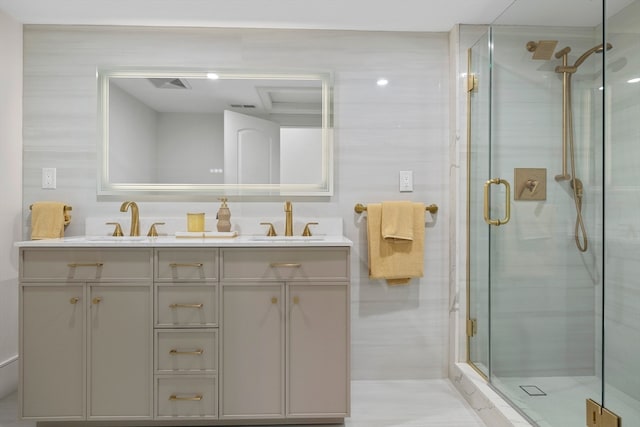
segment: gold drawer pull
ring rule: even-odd
[[[171,349],[169,354],[176,355],[201,355],[205,352],[204,351],[203,349],[199,349],[192,351],[181,351],[177,349]]]
[[[203,399],[203,395],[185,396],[179,396],[174,394],[169,397],[170,402],[171,401],[200,401]]]
[[[93,297],[92,303],[95,305],[100,304],[101,300],[102,302],[102,297],[95,297],[94,299]]]
[[[299,304],[300,300],[301,299],[297,296],[294,296],[293,299],[293,303],[295,304]]]
[[[74,305],[78,303],[80,299],[79,297],[73,297],[70,299],[70,303]]]
[[[281,267],[286,268],[297,268],[301,267],[301,264],[299,263],[272,263],[269,265],[273,268],[277,268]]]
[[[105,264],[100,262],[99,262],[97,263],[72,263],[68,264],[69,269],[70,268],[85,267],[94,267],[98,268],[103,266]]]
[[[203,267],[203,263],[171,263],[170,266],[171,268],[182,267],[190,267],[199,268]]]
[[[195,308],[202,309],[204,304],[200,303],[201,304],[183,304],[176,303],[168,305],[171,308]]]
[[[273,304],[277,304],[278,302],[278,298],[276,297],[272,297],[271,299],[271,303]]]

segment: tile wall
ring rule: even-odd
[[[447,33],[411,33],[326,31],[35,26],[24,27],[24,221],[29,221],[28,204],[45,199],[57,199],[73,205],[73,222],[67,230],[67,235],[84,233],[84,218],[117,213],[120,201],[105,202],[96,200],[97,103],[95,74],[97,66],[158,66],[287,69],[320,69],[334,74],[335,190],[333,197],[314,199],[294,199],[294,216],[343,218],[345,235],[355,242],[352,251],[352,379],[440,379],[448,376],[449,334],[449,217],[454,212],[450,203],[449,88],[449,50]],[[441,210],[427,221],[424,277],[404,287],[388,287],[384,282],[367,279],[366,219],[354,213],[354,204],[405,199],[439,204]],[[167,202],[140,202],[141,216],[180,216],[194,208],[214,216],[218,203],[213,196],[211,203]],[[271,202],[230,202],[232,216],[283,216],[282,200]],[[57,167],[57,190],[40,189],[42,167]],[[414,193],[398,192],[398,171],[414,170]],[[375,85],[377,78],[386,77],[390,83],[384,89]],[[23,238],[28,237],[28,228],[23,228]]]

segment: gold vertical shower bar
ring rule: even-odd
[[[563,180],[567,173],[567,105],[568,97],[567,91],[568,75],[565,71],[563,74],[563,82],[562,105],[562,176]],[[563,66],[568,66],[567,55],[563,55]]]
[[[568,96],[568,92],[569,74],[567,70],[568,64],[568,53],[572,50],[568,47],[566,47],[555,54],[556,58],[562,57],[563,88],[562,97],[562,174],[555,176],[556,181],[567,180],[571,178],[567,173],[567,130],[568,122],[567,118],[569,97]]]

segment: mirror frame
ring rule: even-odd
[[[98,88],[98,130],[99,134],[97,151],[98,157],[97,196],[102,200],[120,196],[157,199],[158,198],[177,198],[189,200],[198,200],[204,197],[227,196],[333,196],[333,133],[332,74],[328,72],[257,72],[232,70],[181,68],[124,68],[99,68],[96,73]],[[109,176],[109,94],[110,80],[118,78],[161,78],[165,77],[186,78],[207,78],[207,74],[213,72],[217,73],[220,80],[224,79],[319,80],[322,86],[322,181],[316,184],[201,184],[115,183],[111,182]]]

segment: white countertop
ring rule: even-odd
[[[271,237],[260,235],[243,235],[231,238],[187,238],[171,236],[147,237],[143,236],[137,237],[125,236],[121,237],[103,236],[73,236],[56,239],[21,241],[14,243],[18,247],[56,247],[60,248],[73,247],[90,247],[94,248],[111,247],[334,247],[338,246],[349,247],[353,245],[352,241],[341,235],[320,235],[307,237],[303,236],[279,236]]]

